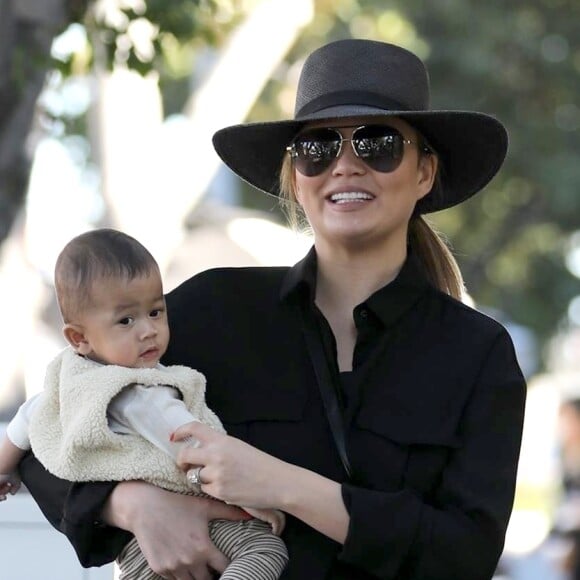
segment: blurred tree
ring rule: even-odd
[[[32,123],[37,99],[43,87],[45,76],[51,65],[48,57],[53,38],[61,32],[69,22],[76,20],[86,9],[88,0],[46,0],[40,3],[29,0],[0,0],[0,243],[4,240],[24,200],[30,168],[30,157],[26,150],[26,140]]]
[[[4,241],[25,199],[32,157],[27,142],[34,121],[38,98],[46,82],[47,75],[56,75],[61,79],[89,73],[96,68],[112,69],[114,65],[123,65],[142,74],[155,70],[159,76],[162,93],[168,97],[165,103],[168,112],[179,109],[188,97],[193,58],[198,48],[217,43],[239,17],[238,0],[133,0],[42,0],[0,0],[0,244]],[[51,56],[53,40],[75,22],[86,29],[86,47],[65,55]],[[83,120],[71,117],[60,119],[70,130],[84,130]]]

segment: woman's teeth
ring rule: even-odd
[[[351,202],[359,202],[372,199],[372,197],[370,194],[362,192],[343,192],[341,193],[337,193],[330,196],[330,201],[339,204]]]

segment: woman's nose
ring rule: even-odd
[[[355,153],[350,139],[345,139],[342,143],[340,154],[334,162],[333,169],[333,174],[341,175],[344,174],[361,174],[366,171],[366,167],[364,163]]]

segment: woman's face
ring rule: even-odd
[[[310,125],[308,128],[321,127],[337,127],[344,138],[351,138],[354,128],[367,124],[385,124],[398,129],[405,139],[410,140],[413,144],[405,144],[402,161],[394,171],[387,173],[373,170],[363,161],[355,155],[350,142],[344,142],[339,157],[333,160],[330,166],[319,175],[308,177],[295,170],[296,197],[303,209],[314,233],[317,244],[326,243],[333,245],[363,245],[394,242],[406,244],[407,226],[417,201],[431,191],[438,161],[434,155],[421,155],[417,146],[418,134],[409,124],[398,118],[380,119],[371,118],[356,118]]]

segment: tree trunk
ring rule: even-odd
[[[24,202],[31,165],[31,156],[27,143],[34,118],[37,99],[42,89],[47,71],[50,65],[50,51],[53,39],[67,26],[69,3],[65,0],[0,0],[0,244],[5,240],[20,209]]]

